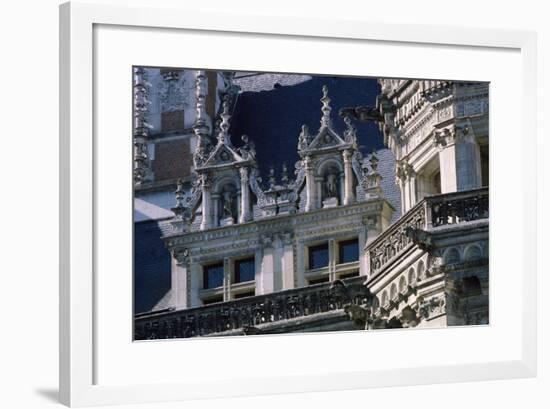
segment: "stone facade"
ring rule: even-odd
[[[190,177],[178,182],[170,226],[161,236],[171,255],[171,290],[164,310],[136,314],[135,339],[411,327],[434,327],[488,323],[488,229],[489,223],[488,182],[488,83],[379,79],[381,90],[375,107],[344,108],[340,113],[344,131],[336,131],[328,87],[321,89],[319,128],[313,133],[305,124],[296,138],[298,157],[292,175],[284,163],[278,178],[272,168],[266,181],[260,177],[253,138],[243,134],[240,146],[236,148],[229,133],[231,114],[238,99],[238,87],[232,85],[232,73],[224,73],[225,92],[213,97],[209,73],[194,70],[193,104],[194,120],[189,137],[193,152]],[[376,153],[366,160],[358,148],[355,120],[376,122],[396,159],[395,180],[401,192],[402,217],[391,224],[395,209],[385,197]],[[147,132],[144,120],[140,71],[136,69],[135,175],[138,186],[151,177],[147,165]],[[214,97],[218,107],[217,122],[212,119],[207,108]],[[174,105],[181,100],[163,97]]]

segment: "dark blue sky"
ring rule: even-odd
[[[258,163],[262,174],[266,178],[270,165],[274,165],[278,175],[282,162],[286,162],[291,173],[298,158],[297,143],[302,124],[306,124],[314,135],[320,127],[322,87],[328,85],[331,100],[333,127],[342,134],[345,127],[343,121],[338,114],[339,109],[343,107],[363,105],[374,105],[380,89],[376,79],[368,78],[325,76],[314,76],[311,80],[292,86],[285,86],[268,91],[254,92],[245,92],[240,94],[231,121],[230,133],[234,144],[239,147],[241,135],[246,134],[256,143]],[[374,148],[379,149],[383,147],[382,135],[374,123],[363,124],[355,123],[357,128],[358,142],[363,153],[370,153]]]

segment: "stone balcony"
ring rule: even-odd
[[[346,308],[352,305],[366,305],[369,301],[370,295],[364,284],[365,277],[361,276],[272,293],[264,295],[255,296],[188,309],[139,314],[135,316],[135,340],[171,338],[185,338],[201,336],[232,335],[267,333],[277,333],[313,330],[357,329],[349,319]]]
[[[489,191],[487,187],[478,189],[431,196],[427,196],[413,207],[407,213],[370,243],[365,250],[368,260],[370,278],[381,274],[399,261],[401,255],[406,252],[415,245],[422,249],[427,249],[430,245],[430,238],[429,231],[441,226],[457,224],[489,218]]]

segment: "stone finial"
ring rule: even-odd
[[[180,233],[185,232],[187,228],[186,226],[190,219],[190,213],[188,208],[185,203],[185,192],[183,186],[183,182],[180,178],[177,183],[177,187],[175,192],[176,201],[176,205],[171,209],[174,213],[174,217],[171,221],[172,226],[174,231]]]
[[[288,171],[287,167],[286,162],[283,162],[282,166],[281,179],[282,184],[285,186],[289,183]]]
[[[310,139],[309,129],[307,125],[303,124],[301,128],[301,131],[299,135],[298,142],[298,149],[299,151],[307,149],[308,145],[309,145]]]
[[[363,188],[368,197],[371,198],[380,197],[382,193],[381,185],[382,177],[377,171],[378,164],[379,160],[376,155],[376,151],[374,150],[369,159],[370,171],[368,171],[366,166],[364,163],[362,169],[363,170],[362,181]]]
[[[185,193],[183,187],[183,182],[180,178],[177,183],[177,187],[175,193],[176,200],[176,204],[175,208],[183,208],[184,206],[184,199]]]
[[[344,116],[344,120],[346,127],[346,131],[345,129],[344,136],[345,142],[350,143],[355,143],[356,141],[356,127],[353,125],[351,117],[349,115],[345,115],[347,116]]]
[[[195,123],[193,129],[197,137],[197,148],[193,158],[195,167],[200,167],[206,160],[208,156],[210,142],[208,140],[210,132],[205,106],[206,93],[206,78],[204,70],[197,70],[196,73],[195,87],[196,107],[196,114]]]
[[[229,98],[226,96],[223,103],[223,111],[220,116],[222,120],[220,124],[220,131],[218,135],[218,144],[226,144],[228,141],[228,132],[230,124],[229,125],[229,120],[231,116],[229,113]]]
[[[373,151],[369,160],[371,167],[373,173],[376,173],[379,160],[376,155],[376,150],[373,150]]]
[[[200,125],[206,123],[206,115],[205,104],[206,94],[205,96],[206,81],[205,70],[197,70],[196,73],[195,85],[196,85],[195,91],[196,101],[196,125]]]
[[[331,100],[328,95],[328,88],[325,84],[322,89],[323,93],[323,97],[319,100],[322,102],[322,107],[321,109],[323,114],[322,116],[321,123],[321,127],[329,127],[331,123],[330,114],[332,109],[330,105]]]
[[[269,175],[268,180],[269,188],[270,190],[274,188],[276,184],[275,171],[275,170],[272,164],[269,170]]]
[[[134,117],[133,137],[134,147],[134,183],[140,185],[146,178],[148,170],[148,158],[147,145],[146,141],[149,135],[149,130],[151,127],[147,122],[148,107],[150,103],[148,96],[148,84],[146,79],[147,73],[143,67],[136,67],[134,70],[134,85],[133,89]]]

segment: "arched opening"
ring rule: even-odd
[[[397,297],[397,287],[395,283],[392,283],[391,287],[390,288],[390,298],[391,300],[395,300]]]
[[[389,302],[388,298],[388,294],[387,291],[385,291],[382,293],[381,300],[381,305],[382,307],[386,307]]]
[[[399,289],[400,293],[405,293],[407,289],[407,282],[405,277],[403,276],[402,275],[399,281]]]
[[[482,293],[481,284],[479,278],[475,276],[471,276],[467,277],[464,277],[462,280],[463,295],[466,297],[481,295]]]
[[[421,261],[418,263],[417,270],[417,275],[420,279],[424,279],[425,277],[425,266],[423,261]]]
[[[417,279],[414,268],[411,267],[409,270],[408,275],[408,279],[409,285],[413,286],[416,283]]]
[[[478,260],[482,258],[482,252],[478,245],[472,245],[467,248],[465,252],[465,261],[469,261]]]
[[[460,254],[457,248],[450,248],[445,252],[444,259],[444,263],[447,264],[454,264],[460,262]]]

